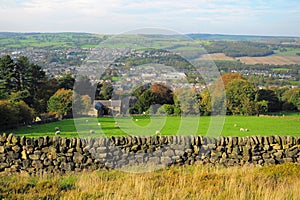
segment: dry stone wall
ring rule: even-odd
[[[70,139],[58,137],[51,137],[29,138],[3,134],[0,138],[0,171],[9,173],[18,172],[25,172],[31,174],[57,174],[89,170],[104,169],[122,169],[123,167],[153,165],[160,166],[206,164],[230,166],[255,165],[263,165],[278,164],[286,162],[300,162],[300,137],[282,136],[271,136],[263,137],[259,136],[243,137],[224,137],[212,138],[200,136],[160,136],[134,137],[88,138],[84,139],[76,138]]]

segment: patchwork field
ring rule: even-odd
[[[300,64],[300,56],[280,56],[274,55],[270,56],[258,57],[237,57],[235,58],[227,56],[223,53],[215,53],[213,54],[207,54],[203,55],[198,59],[201,60],[218,60],[235,61],[239,60],[244,63],[247,64],[272,64],[276,65],[295,64]]]
[[[158,117],[158,116],[150,118],[146,116],[142,116],[130,118],[123,117],[119,118],[106,117],[102,118],[87,118],[76,120],[69,119],[47,124],[39,125],[34,125],[31,127],[23,127],[9,131],[20,136],[24,135],[30,137],[38,137],[47,135],[54,136],[56,127],[60,128],[62,138],[63,137],[86,137],[90,136],[94,137],[105,136],[138,135],[142,136],[149,135],[155,135],[156,131],[160,131],[162,135],[207,135],[209,129],[216,132],[212,133],[216,136],[220,135],[227,136],[239,136],[260,135],[264,136],[269,135],[283,135],[300,136],[300,116],[297,112],[292,114],[283,116],[267,116],[255,117],[233,116],[226,116],[224,122],[224,126],[221,118],[201,117]],[[221,132],[217,132],[217,127],[218,125]],[[94,134],[90,134],[90,130],[94,130]],[[249,130],[243,132],[239,129]]]

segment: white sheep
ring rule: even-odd
[[[249,132],[249,128],[248,130],[246,127],[245,132]]]
[[[135,119],[136,122],[140,120],[136,119]]]
[[[245,129],[244,128],[240,128],[240,132],[245,132]]]
[[[161,133],[158,129],[155,133],[156,135],[160,135]]]
[[[90,130],[90,134],[95,134],[95,131],[94,130]]]
[[[99,126],[101,126],[101,123],[96,124]]]
[[[59,130],[55,132],[55,135],[59,135],[61,132]]]

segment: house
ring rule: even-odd
[[[89,113],[89,115],[94,116],[112,115],[121,114],[122,101],[120,100],[95,100],[94,103],[93,108]]]

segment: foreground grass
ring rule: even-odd
[[[109,171],[97,171],[90,173],[85,173],[53,177],[31,177],[24,175],[16,175],[10,176],[4,175],[0,176],[0,199],[17,199],[263,199],[299,199],[300,195],[300,181],[299,177],[300,164],[287,163],[282,165],[259,167],[255,167],[251,166],[226,168],[209,166],[189,166],[173,167],[169,169],[163,169],[155,172],[135,174],[115,170]]]
[[[35,125],[31,127],[21,127],[17,129],[8,131],[21,136],[24,135],[28,137],[38,137],[48,135],[53,136],[55,132],[55,127],[59,127],[61,132],[61,137],[86,137],[90,136],[97,137],[105,135],[106,136],[135,135],[153,135],[157,130],[161,131],[162,135],[207,135],[208,128],[212,128],[215,126],[213,117],[166,117],[158,117],[158,116],[150,118],[146,116],[138,116],[140,117],[126,118],[116,118],[110,117],[98,118],[90,118],[86,122],[87,118],[81,119],[75,123],[72,119],[63,120],[58,122],[40,125]],[[300,136],[300,117],[299,113],[275,113],[274,116],[247,117],[241,116],[226,116],[222,127],[221,135],[226,136],[241,136],[260,135],[264,136],[271,135],[281,135]],[[241,132],[240,128],[248,129],[250,132]],[[91,135],[89,130],[94,130],[95,134]],[[116,127],[116,121],[121,128]],[[180,125],[184,125],[182,129],[179,130]],[[97,126],[99,122],[102,126]],[[181,133],[183,129],[185,133]]]

